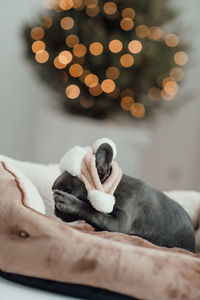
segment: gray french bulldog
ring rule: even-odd
[[[123,174],[120,182],[114,193],[115,199],[115,203],[113,211],[109,214],[102,213],[94,209],[87,198],[87,191],[83,183],[77,177],[73,176],[65,170],[56,180],[53,185],[52,189],[54,193],[55,209],[55,214],[64,221],[69,222],[77,220],[84,220],[89,224],[93,226],[96,231],[102,231],[119,232],[140,237],[145,239],[156,245],[170,248],[177,247],[185,249],[194,252],[195,250],[195,238],[193,226],[191,221],[185,210],[176,202],[157,190],[140,180]],[[102,184],[111,173],[111,164],[113,157],[113,149],[108,143],[104,143],[98,149],[95,155],[96,161],[96,167]]]

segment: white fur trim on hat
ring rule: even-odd
[[[93,190],[88,193],[88,198],[92,206],[98,211],[105,213],[111,213],[115,204],[115,197],[111,194],[107,194],[101,191],[95,190]]]
[[[94,143],[92,149],[93,147],[93,151],[95,154],[97,150],[100,146],[101,145],[104,143],[105,143],[109,144],[112,148],[113,152],[113,159],[115,159],[117,154],[117,151],[115,143],[110,139],[108,138],[102,138],[98,140]]]
[[[68,151],[62,158],[59,164],[59,169],[60,167],[61,172],[67,171],[68,172],[73,176],[76,176],[81,173],[81,164],[84,157],[87,153],[87,150],[84,148],[79,146],[75,146],[75,147]]]

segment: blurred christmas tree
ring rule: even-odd
[[[166,32],[160,27],[175,17],[175,12],[169,8],[166,0],[115,0],[111,1],[99,0],[56,0],[45,4],[46,12],[40,16],[38,22],[32,26],[26,26],[25,35],[28,47],[28,54],[44,81],[61,93],[64,104],[70,112],[101,118],[113,114],[122,109],[137,118],[143,118],[145,114],[153,110],[155,106],[162,105],[162,100],[169,101],[173,99],[179,88],[177,82],[183,79],[184,74],[181,66],[187,63],[188,58],[179,42],[177,34]]]

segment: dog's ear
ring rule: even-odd
[[[96,166],[99,177],[102,183],[103,183],[110,174],[110,168],[113,158],[113,150],[109,143],[102,143],[97,150],[95,155],[96,159]]]

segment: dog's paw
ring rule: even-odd
[[[72,195],[62,191],[59,191],[55,190],[54,193],[54,199],[56,208],[60,211],[63,212],[67,213],[72,214],[76,213],[77,209],[77,204],[76,202],[77,198]]]

